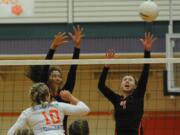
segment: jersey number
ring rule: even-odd
[[[47,125],[52,124],[58,124],[60,122],[60,118],[59,115],[58,110],[55,109],[49,110],[48,115],[47,112],[42,112],[42,114],[45,119]],[[50,116],[50,118],[47,117]]]

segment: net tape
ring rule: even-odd
[[[80,65],[85,65],[102,64],[142,64],[146,63],[153,64],[161,64],[180,63],[180,58],[138,58],[134,59],[81,59],[57,60],[0,60],[0,66],[7,66],[26,65],[71,65],[75,64]]]

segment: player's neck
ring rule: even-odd
[[[122,96],[125,98],[132,94],[132,91],[123,91]]]

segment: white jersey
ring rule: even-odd
[[[86,105],[81,101],[76,104],[78,105],[73,105],[65,103],[55,102],[50,103],[50,104],[45,107],[42,107],[42,105],[37,105],[33,107],[28,108],[22,112],[15,124],[10,128],[7,135],[14,135],[14,133],[17,129],[21,129],[25,126],[28,126],[33,129],[34,135],[64,135],[63,124],[64,115],[82,115],[86,114],[90,111],[87,105]]]

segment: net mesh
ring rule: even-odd
[[[114,134],[115,126],[113,115],[113,107],[111,103],[98,91],[98,81],[104,65],[108,63],[111,64],[107,79],[106,84],[116,92],[121,94],[120,85],[120,81],[123,76],[127,74],[132,74],[138,79],[142,69],[143,62],[147,63],[150,61],[136,59],[134,64],[130,61],[126,61],[126,63],[122,64],[119,63],[120,60],[115,60],[109,61],[105,60],[98,65],[98,60],[90,64],[83,64],[83,60],[79,60],[76,78],[76,82],[73,94],[81,100],[85,102],[91,109],[91,113],[87,116],[81,117],[83,116],[78,117],[70,116],[68,120],[68,125],[75,120],[80,119],[87,119],[89,124],[90,130],[90,134],[95,135],[110,135]],[[175,135],[180,134],[180,128],[179,130],[180,120],[180,107],[178,103],[180,102],[180,97],[175,97],[164,96],[163,91],[163,73],[169,60],[165,59],[157,61],[152,59],[149,79],[146,93],[144,106],[145,112],[143,118],[144,134],[149,135],[157,135],[161,134],[166,135]],[[24,75],[29,67],[28,66],[34,64],[30,61],[23,65],[24,61],[23,60],[21,64],[17,63],[10,66],[10,64],[1,64],[0,69],[0,131],[0,135],[6,135],[8,130],[17,119],[21,111],[30,106],[31,103],[28,97],[29,88],[33,83]],[[63,79],[65,83],[67,75],[69,70],[70,62],[64,65],[62,63],[60,66],[63,71]],[[176,62],[176,65],[179,66],[180,60],[176,59],[170,63]],[[57,61],[51,60],[48,64],[52,65],[56,64]],[[180,85],[179,77],[176,78],[176,83]],[[176,75],[179,76],[180,75],[180,71],[176,70]]]

